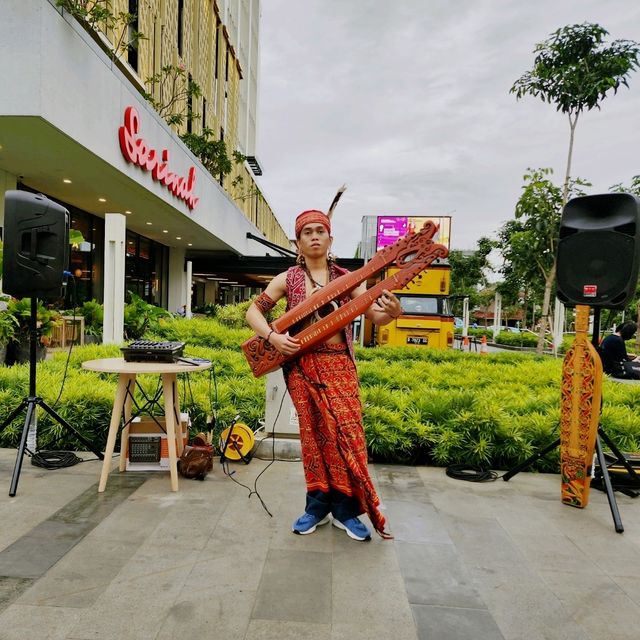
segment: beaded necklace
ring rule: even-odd
[[[332,300],[320,309],[316,310],[313,315],[312,322],[318,321],[333,311],[339,308],[337,301]],[[318,291],[331,281],[331,277],[332,275],[330,265],[327,266],[327,282],[323,285],[316,281],[312,276],[306,264],[302,267],[313,286],[312,294]]]
[[[321,284],[315,280],[312,276],[310,271],[306,265],[302,266],[305,273],[311,282],[314,288],[314,292],[320,289],[328,284],[331,280],[331,271],[328,265],[327,268],[327,280],[325,284]]]

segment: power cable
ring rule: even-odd
[[[479,466],[464,464],[454,464],[446,467],[446,475],[454,479],[472,482],[485,482],[494,481],[499,477],[497,473],[493,471],[483,469]]]
[[[35,466],[51,470],[73,466],[81,462],[86,461],[69,451],[40,451],[33,454],[31,458],[31,464]]]

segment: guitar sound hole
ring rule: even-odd
[[[334,310],[338,309],[338,305],[336,301],[331,301],[331,302],[323,306],[314,312],[315,319],[318,321],[322,319],[331,314]]]

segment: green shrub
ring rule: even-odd
[[[164,309],[148,303],[139,296],[134,293],[129,291],[130,302],[124,307],[124,325],[125,335],[128,340],[133,340],[141,338],[148,332],[152,332],[157,331],[160,325],[163,320],[171,317],[171,314]]]
[[[396,347],[356,348],[368,451],[373,461],[446,465],[457,462],[501,469],[511,468],[558,437],[562,359],[514,351],[484,355],[456,351]],[[207,416],[215,415],[217,432],[228,426],[237,415],[254,430],[263,425],[265,406],[265,378],[254,379],[239,345],[253,334],[244,324],[230,327],[229,318],[244,318],[247,302],[241,310],[227,311],[226,318],[159,318],[149,338],[185,341],[187,354],[212,360],[212,370],[180,378],[181,406],[191,414],[194,432],[207,428]],[[116,386],[116,375],[82,371],[82,361],[121,355],[117,345],[90,345],[73,349],[65,387],[56,409],[90,441],[103,448]],[[616,444],[627,452],[640,450],[640,397],[635,386],[604,381],[602,425]],[[4,420],[28,393],[28,365],[20,365],[10,368],[0,367],[0,420]],[[66,353],[60,352],[38,366],[38,392],[50,405],[56,401],[64,374]],[[57,448],[78,447],[78,443],[43,414],[39,434],[40,446],[56,441]],[[24,415],[17,417],[0,435],[1,446],[17,446],[24,420]],[[535,469],[558,472],[558,449],[536,463]],[[157,376],[140,376],[140,382],[147,393],[153,393],[158,384]]]
[[[537,346],[538,339],[536,335],[526,332],[515,333],[513,332],[500,331],[495,339],[495,343],[507,346],[529,347],[532,348]]]

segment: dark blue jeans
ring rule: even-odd
[[[317,490],[307,492],[306,497],[306,512],[320,519],[332,512],[333,517],[343,522],[351,518],[357,517],[360,511],[357,500],[354,498],[332,488],[329,492],[325,492]]]

